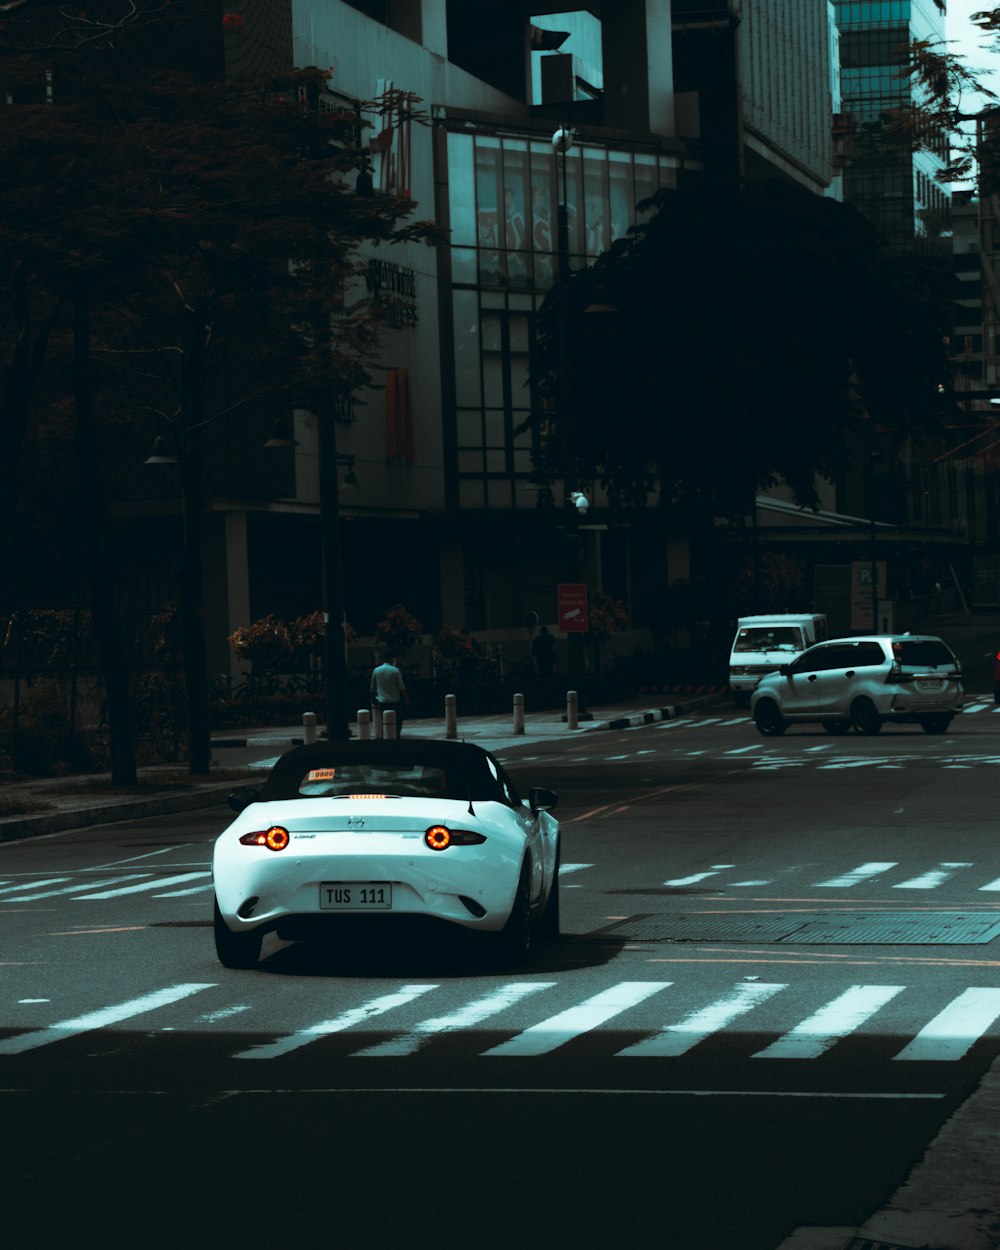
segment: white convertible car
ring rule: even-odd
[[[378,931],[400,921],[420,917],[494,935],[492,941],[507,961],[525,959],[534,939],[555,940],[559,931],[559,824],[550,814],[558,799],[552,791],[533,787],[523,802],[499,762],[481,747],[460,742],[407,740],[318,743],[292,749],[278,759],[260,791],[229,799],[238,816],[214,844],[215,942],[219,960],[227,967],[246,968],[258,962],[263,936],[272,931],[286,941],[345,935],[360,922]]]

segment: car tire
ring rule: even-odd
[[[522,964],[527,959],[532,943],[532,924],[530,908],[530,889],[531,873],[529,860],[525,859],[510,914],[503,928],[496,936],[496,951],[499,958],[507,964]]]
[[[947,732],[953,718],[952,714],[948,713],[938,713],[936,714],[930,714],[920,718],[920,724],[924,732],[931,734],[942,734]]]
[[[787,730],[789,723],[782,716],[776,703],[770,699],[761,699],[755,706],[753,716],[758,731],[765,736],[777,736],[782,734]]]
[[[242,969],[254,967],[259,959],[263,936],[260,930],[243,933],[233,933],[225,923],[216,901],[214,905],[214,933],[216,953],[220,963],[227,968]]]
[[[559,870],[561,858],[561,849],[557,847],[554,869],[554,874],[545,908],[538,920],[535,928],[535,932],[541,941],[550,944],[557,942],[560,934],[560,887]]]
[[[882,719],[877,709],[870,699],[864,698],[859,698],[852,704],[850,722],[852,727],[856,732],[866,736],[871,736],[879,733],[882,727]]]
[[[826,733],[833,735],[840,735],[845,733],[851,729],[851,721],[848,719],[838,719],[836,720],[823,720],[822,727]]]

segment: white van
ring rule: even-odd
[[[763,614],[739,617],[737,632],[732,645],[729,666],[729,683],[737,706],[748,706],[751,693],[762,676],[790,663],[809,646],[828,639],[827,617],[816,614]]]

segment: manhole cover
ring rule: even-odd
[[[1000,912],[826,912],[762,913],[680,913],[635,916],[600,931],[602,935],[635,941],[718,941],[808,944],[968,945],[988,943],[1000,934]]]

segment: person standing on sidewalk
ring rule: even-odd
[[[384,737],[383,724],[384,713],[389,710],[396,712],[396,737],[400,738],[404,719],[403,707],[409,705],[409,699],[402,673],[395,664],[396,656],[390,652],[384,657],[383,662],[373,669],[370,688],[377,737]]]

